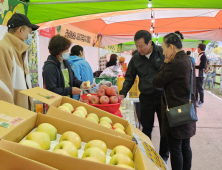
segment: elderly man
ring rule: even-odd
[[[31,24],[29,20],[25,15],[21,14],[15,13],[7,23],[8,31],[0,42],[0,55],[1,53],[0,62],[0,99],[27,109],[31,109],[32,105],[32,100],[31,102],[30,98],[18,91],[31,88],[31,81],[27,64],[25,57],[26,57],[26,52],[28,48],[32,41],[32,37],[31,32],[38,29],[39,26]]]

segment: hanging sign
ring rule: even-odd
[[[22,2],[18,0],[0,0],[0,25],[8,26],[7,25],[8,21],[14,13],[18,13],[22,14],[27,15],[28,4],[27,6],[27,4]]]

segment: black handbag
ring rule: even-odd
[[[166,105],[166,113],[168,120],[170,128],[171,127],[173,127],[186,124],[192,122],[198,121],[198,120],[194,106],[191,101],[191,95],[193,92],[193,73],[192,60],[191,63],[191,82],[189,98],[189,103],[184,105],[179,106],[171,108],[168,108],[168,107],[165,91],[164,89],[164,94]]]

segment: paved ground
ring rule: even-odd
[[[195,136],[191,138],[191,146],[193,153],[192,170],[218,170],[222,169],[222,100],[214,95],[208,91],[205,91],[205,99],[204,106],[200,108],[197,108],[197,113],[199,121],[197,123],[197,131]],[[155,127],[153,132],[152,141],[154,145],[156,150],[158,151],[159,146],[159,130],[157,118],[155,120]],[[170,162],[168,159],[168,163],[170,170]]]

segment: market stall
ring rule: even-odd
[[[31,165],[42,166],[42,169],[57,169],[64,170],[74,168],[83,170],[92,169],[112,169],[121,170],[118,164],[122,164],[125,169],[149,170],[159,169],[164,170],[168,169],[163,160],[155,150],[152,143],[149,138],[138,129],[136,127],[138,120],[135,114],[132,99],[127,99],[122,101],[116,92],[121,89],[124,80],[123,73],[118,73],[119,69],[113,67],[114,76],[101,77],[96,84],[91,84],[91,90],[96,90],[81,95],[81,101],[77,101],[68,97],[58,95],[42,88],[38,87],[20,92],[50,106],[45,115],[33,112],[0,100],[0,152],[7,156],[10,155],[20,160]],[[123,52],[136,47],[129,43],[130,47],[123,43],[133,41],[134,33],[141,29],[150,29],[151,26],[156,36],[162,37],[168,33],[180,30],[184,35],[185,39],[193,39],[182,43],[188,48],[192,48],[203,40],[222,40],[221,26],[222,20],[222,10],[218,9],[219,5],[214,3],[208,4],[208,0],[200,3],[196,0],[189,1],[177,4],[165,2],[161,0],[154,2],[155,9],[146,9],[147,3],[143,0],[135,1],[103,2],[82,3],[76,2],[56,2],[53,0],[30,0],[28,16],[32,22],[40,25],[40,29],[33,36],[35,39],[31,47],[33,52],[28,53],[37,58],[31,61],[36,66],[38,77],[39,85],[42,86],[42,66],[49,53],[47,48],[51,37],[57,34],[63,35],[71,40],[73,45],[78,44],[84,47],[86,59],[90,64],[94,72],[98,70],[101,58],[106,61],[108,53],[119,53],[119,57],[124,55],[127,63],[131,57],[131,53]],[[4,7],[9,11],[1,13],[3,26],[0,26],[0,40],[7,30],[6,24],[8,19],[12,13],[17,12],[27,14],[27,7],[24,3],[8,6],[8,1],[4,1]],[[118,152],[116,155],[112,154],[115,150],[120,145],[127,150],[127,155],[122,155],[118,159]],[[132,97],[139,97],[138,82],[138,78],[130,92]],[[62,146],[58,146],[64,137],[64,141],[71,142],[72,152],[68,151]],[[75,138],[77,142],[62,136],[70,131],[76,135],[69,138]],[[210,9],[191,9],[187,7],[195,7],[200,8],[207,7]],[[34,142],[35,144],[26,143],[26,139]],[[160,42],[161,38],[155,38],[152,40]],[[75,14],[71,13],[70,9],[75,9]],[[98,142],[89,146],[95,139]],[[151,25],[152,19],[155,19],[155,24]],[[120,154],[124,153],[124,149],[120,149]],[[114,77],[116,82],[112,81],[112,77]],[[100,8],[105,5],[108,8]],[[119,44],[121,44],[121,50],[119,50]],[[101,149],[102,145],[107,147]],[[121,161],[123,157],[125,161]]]

